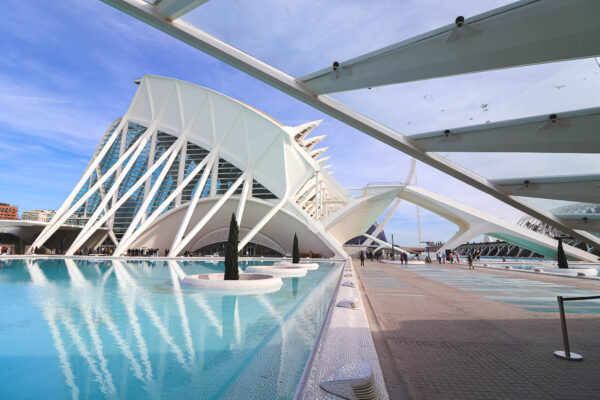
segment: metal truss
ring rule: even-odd
[[[440,38],[437,49],[440,57],[453,53],[450,58],[458,68],[446,63],[444,75],[448,75],[592,56],[600,53],[600,28],[597,22],[599,3],[593,0],[574,0],[566,2],[559,0],[529,0],[516,3],[468,20],[457,20],[455,26],[441,28],[438,33],[447,32],[448,37]],[[574,229],[566,225],[562,219],[539,207],[505,192],[502,187],[479,175],[437,154],[424,151],[416,141],[365,116],[325,95],[319,95],[313,82],[312,88],[308,78],[297,79],[223,42],[180,19],[171,20],[150,4],[133,0],[101,0],[106,3],[276,88],[289,95],[465,183],[474,187],[519,210],[553,226],[578,239],[600,246],[600,238],[587,232]],[[491,37],[503,33],[510,33],[507,50],[487,57],[481,57],[486,48],[482,46],[473,46],[470,57],[464,58],[453,46],[466,46],[478,37],[485,38],[491,47],[504,43],[504,39]],[[424,79],[438,76],[441,72],[434,72],[413,79]],[[348,75],[358,77],[358,72],[345,70]],[[344,75],[343,63],[331,68],[342,67],[339,76]],[[424,63],[430,62],[428,57],[419,57]],[[471,65],[461,65],[471,59]],[[422,64],[419,69],[428,71]],[[463,28],[472,24],[472,29]],[[357,87],[365,87],[364,82]]]

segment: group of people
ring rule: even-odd
[[[96,249],[83,247],[82,249],[77,250],[75,254],[78,255],[103,255],[110,256],[112,255],[114,250],[112,247],[105,246],[101,246],[97,248]]]
[[[436,254],[438,263],[441,264],[445,264],[447,260],[450,264],[453,264],[455,260],[457,262],[455,263],[460,263],[460,254],[457,252],[448,252],[450,253],[442,252],[438,251]]]
[[[11,247],[6,247],[2,246],[1,248],[0,246],[0,255],[13,255],[14,251],[15,250]]]
[[[143,248],[141,249],[128,249],[127,252],[127,256],[144,256],[142,257],[151,256],[158,256],[159,254],[159,249],[157,248]],[[167,248],[165,251],[165,256],[167,256],[169,251]]]
[[[382,257],[380,252],[375,253],[371,252],[360,251],[360,258],[361,266],[365,266],[364,265],[365,258],[367,258],[370,260],[374,260],[372,259],[378,260]],[[403,253],[398,254],[398,256],[401,262],[401,264],[408,264],[408,254],[405,252],[401,252]]]
[[[451,252],[440,252],[439,250],[436,254],[438,263],[441,264],[445,264],[447,260],[452,265],[456,260],[456,263],[460,263],[460,255],[457,251]],[[473,263],[475,260],[480,261],[481,257],[479,250],[474,253],[468,253],[467,258],[469,269],[474,269]]]
[[[399,254],[399,259],[400,257],[401,264],[408,264],[408,254],[405,252],[403,252]]]

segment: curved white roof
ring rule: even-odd
[[[218,147],[220,156],[243,171],[251,169],[253,177],[278,197],[283,197],[285,193],[305,181],[318,167],[295,146],[294,140],[281,124],[267,115],[244,103],[209,89],[191,83],[164,77],[145,75],[140,82],[140,86],[128,111],[128,119],[145,126],[155,123],[158,130],[178,137],[185,133],[187,140],[208,150]]]

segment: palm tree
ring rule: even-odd
[[[239,228],[234,213],[232,213],[229,230],[229,234],[228,239],[225,250],[225,271],[224,280],[239,280],[238,265],[238,246]]]

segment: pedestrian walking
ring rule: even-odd
[[[360,253],[360,260],[361,264],[359,265],[364,266],[365,256],[364,257],[364,253],[362,250]]]

